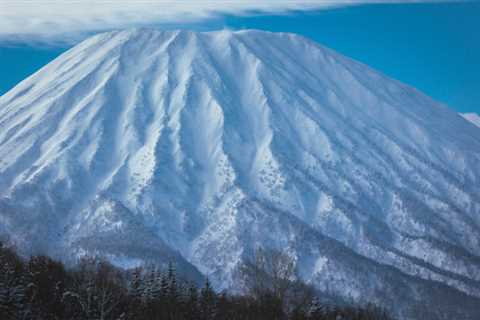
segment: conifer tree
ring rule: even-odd
[[[11,319],[20,319],[26,310],[26,302],[25,289],[26,285],[24,276],[22,263],[20,259],[10,248],[7,248],[0,242],[0,319],[10,320]]]
[[[196,285],[193,283],[191,283],[188,288],[185,299],[185,318],[188,320],[193,320],[197,318],[197,315],[199,311],[198,308],[198,291]]]
[[[143,270],[141,267],[136,267],[131,273],[131,279],[129,289],[129,294],[130,294],[132,298],[136,299],[141,300],[143,296],[143,291],[144,289],[142,276]]]
[[[162,275],[156,267],[148,269],[136,268],[128,275],[106,262],[95,259],[82,259],[79,265],[67,271],[62,264],[47,257],[37,256],[25,262],[17,256],[13,250],[0,246],[0,320],[81,320],[85,319],[106,320],[255,320],[271,319],[276,320],[324,320],[328,319],[357,320],[390,320],[391,318],[384,309],[371,304],[361,308],[354,306],[335,306],[329,307],[322,305],[309,287],[297,279],[280,283],[287,286],[284,295],[278,294],[279,290],[271,290],[274,286],[267,287],[268,290],[253,291],[256,295],[235,296],[225,292],[219,295],[215,293],[208,278],[200,292],[195,284],[185,285],[177,275],[174,266],[170,264],[168,270]],[[145,293],[148,286],[149,292]]]
[[[167,279],[168,279],[168,293],[169,301],[170,303],[174,303],[178,302],[179,298],[178,293],[178,286],[176,276],[176,272],[173,263],[169,263]]]
[[[200,319],[205,320],[213,319],[215,316],[215,311],[216,295],[207,276],[204,286],[201,291],[200,296],[199,307]]]

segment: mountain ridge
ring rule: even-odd
[[[480,130],[450,110],[410,87],[390,79],[368,67],[293,34],[256,31],[199,33],[183,31],[161,32],[146,28],[97,35],[77,45],[0,98],[0,230],[15,239],[27,251],[44,251],[63,257],[66,252],[103,254],[125,267],[151,259],[151,247],[159,248],[157,255],[176,258],[183,268],[210,276],[217,288],[228,288],[235,280],[235,269],[240,261],[251,256],[257,245],[284,249],[296,259],[303,278],[321,290],[361,300],[376,301],[393,308],[400,318],[416,318],[422,301],[443,301],[447,296],[462,303],[442,306],[446,318],[466,307],[462,316],[476,318],[474,305],[480,298],[480,259],[476,250],[480,245]],[[399,306],[387,300],[401,295],[413,295]]]
[[[478,127],[480,127],[480,115],[476,114],[478,113],[464,113],[460,115],[465,118],[465,119],[469,121]]]

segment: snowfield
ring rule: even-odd
[[[479,127],[480,127],[480,116],[476,113],[465,113],[460,115],[464,116],[463,117],[475,125]]]
[[[0,233],[7,233],[25,253],[42,252],[67,260],[86,254],[103,255],[119,266],[131,267],[146,261],[177,261],[179,268],[197,276],[208,275],[218,289],[234,288],[236,266],[259,246],[282,249],[295,258],[302,278],[324,292],[350,299],[377,302],[393,310],[399,319],[480,319],[480,130],[454,111],[411,88],[305,38],[292,34],[255,31],[223,31],[202,33],[137,29],[100,34],[82,42],[0,97]]]

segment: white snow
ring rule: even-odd
[[[303,276],[317,286],[343,296],[350,294],[366,301],[394,302],[397,316],[415,318],[415,307],[421,307],[423,302],[448,297],[465,304],[455,307],[470,316],[472,301],[480,303],[480,129],[463,120],[457,113],[407,86],[302,37],[293,34],[256,31],[189,32],[139,29],[100,34],[83,41],[0,98],[0,222],[24,245],[25,252],[45,251],[64,258],[71,253],[96,253],[109,257],[116,263],[175,259],[210,276],[217,288],[226,288],[233,282],[235,267],[258,246],[279,248],[295,255]],[[463,292],[477,298],[464,300]]]
[[[465,119],[469,121],[478,127],[480,127],[480,116],[476,113],[465,113],[460,115],[465,118]]]

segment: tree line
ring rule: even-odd
[[[93,258],[82,258],[75,267],[67,268],[60,262],[45,256],[33,256],[26,260],[20,258],[13,248],[0,242],[0,319],[5,320],[58,320],[62,319],[81,320],[125,320],[129,319],[148,320],[295,320],[386,320],[391,319],[385,311],[372,305],[364,307],[346,306],[335,306],[322,304],[314,289],[295,278],[295,267],[293,261],[286,255],[276,251],[266,251],[260,250],[252,261],[247,262],[239,268],[246,294],[238,295],[215,291],[208,279],[201,285],[180,279],[172,263],[166,269],[160,269],[154,266],[137,268],[125,271],[117,268],[104,260]]]

